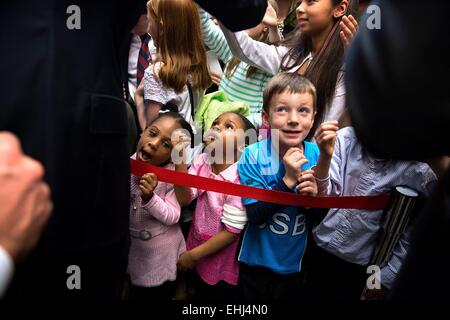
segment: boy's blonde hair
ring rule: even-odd
[[[191,75],[191,82],[193,89],[204,90],[208,88],[212,82],[209,74],[206,53],[201,33],[199,13],[194,1],[190,0],[151,0],[147,2],[147,11],[157,23],[158,41],[158,49],[163,63],[158,75],[162,82],[167,87],[172,88],[177,92],[181,92],[188,80],[188,75]]]
[[[274,95],[279,94],[286,92],[291,93],[308,93],[312,95],[313,99],[313,110],[315,113],[316,109],[317,98],[316,89],[312,82],[306,78],[295,73],[288,73],[284,72],[276,75],[272,78],[266,86],[264,90],[263,97],[263,110],[267,113],[269,113],[271,100]]]

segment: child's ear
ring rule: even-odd
[[[269,117],[268,113],[264,110],[262,112],[262,122],[265,126],[270,127],[269,121]]]

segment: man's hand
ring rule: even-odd
[[[298,178],[300,177],[301,171],[301,166],[307,163],[308,161],[304,156],[302,150],[297,147],[291,147],[286,153],[283,158],[283,162],[286,172],[283,178],[284,183],[291,189],[293,189],[297,183]]]
[[[36,244],[53,208],[53,205],[50,198],[50,190],[47,184],[42,181],[44,170],[41,164],[34,160],[22,154],[20,143],[14,134],[4,132],[0,132],[0,244],[11,256],[16,261],[29,252]]]
[[[144,204],[146,203],[152,198],[154,189],[155,189],[158,183],[157,176],[153,173],[148,173],[143,176],[142,177],[139,184],[139,187],[141,191],[141,198]]]

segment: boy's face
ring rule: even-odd
[[[273,135],[276,135],[279,140],[280,146],[280,150],[286,150],[291,147],[299,146],[308,135],[313,125],[315,114],[313,106],[314,101],[313,96],[309,93],[295,93],[283,92],[273,96],[270,102],[269,115],[263,110],[263,121],[267,123],[271,129],[279,129],[272,132]]]
[[[154,122],[144,130],[138,142],[136,160],[141,161],[158,166],[166,162],[170,159],[171,153],[173,146],[171,140],[172,133],[181,126],[173,119],[169,117],[162,117]]]

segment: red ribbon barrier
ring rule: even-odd
[[[165,169],[131,159],[131,173],[137,176],[141,176],[147,173],[153,173],[157,175],[159,181],[194,188],[258,200],[268,202],[293,206],[300,206],[312,208],[342,208],[353,209],[380,210],[386,207],[389,199],[389,195],[370,196],[330,196],[320,197],[304,196],[294,193],[269,190],[226,182],[166,169]]]

